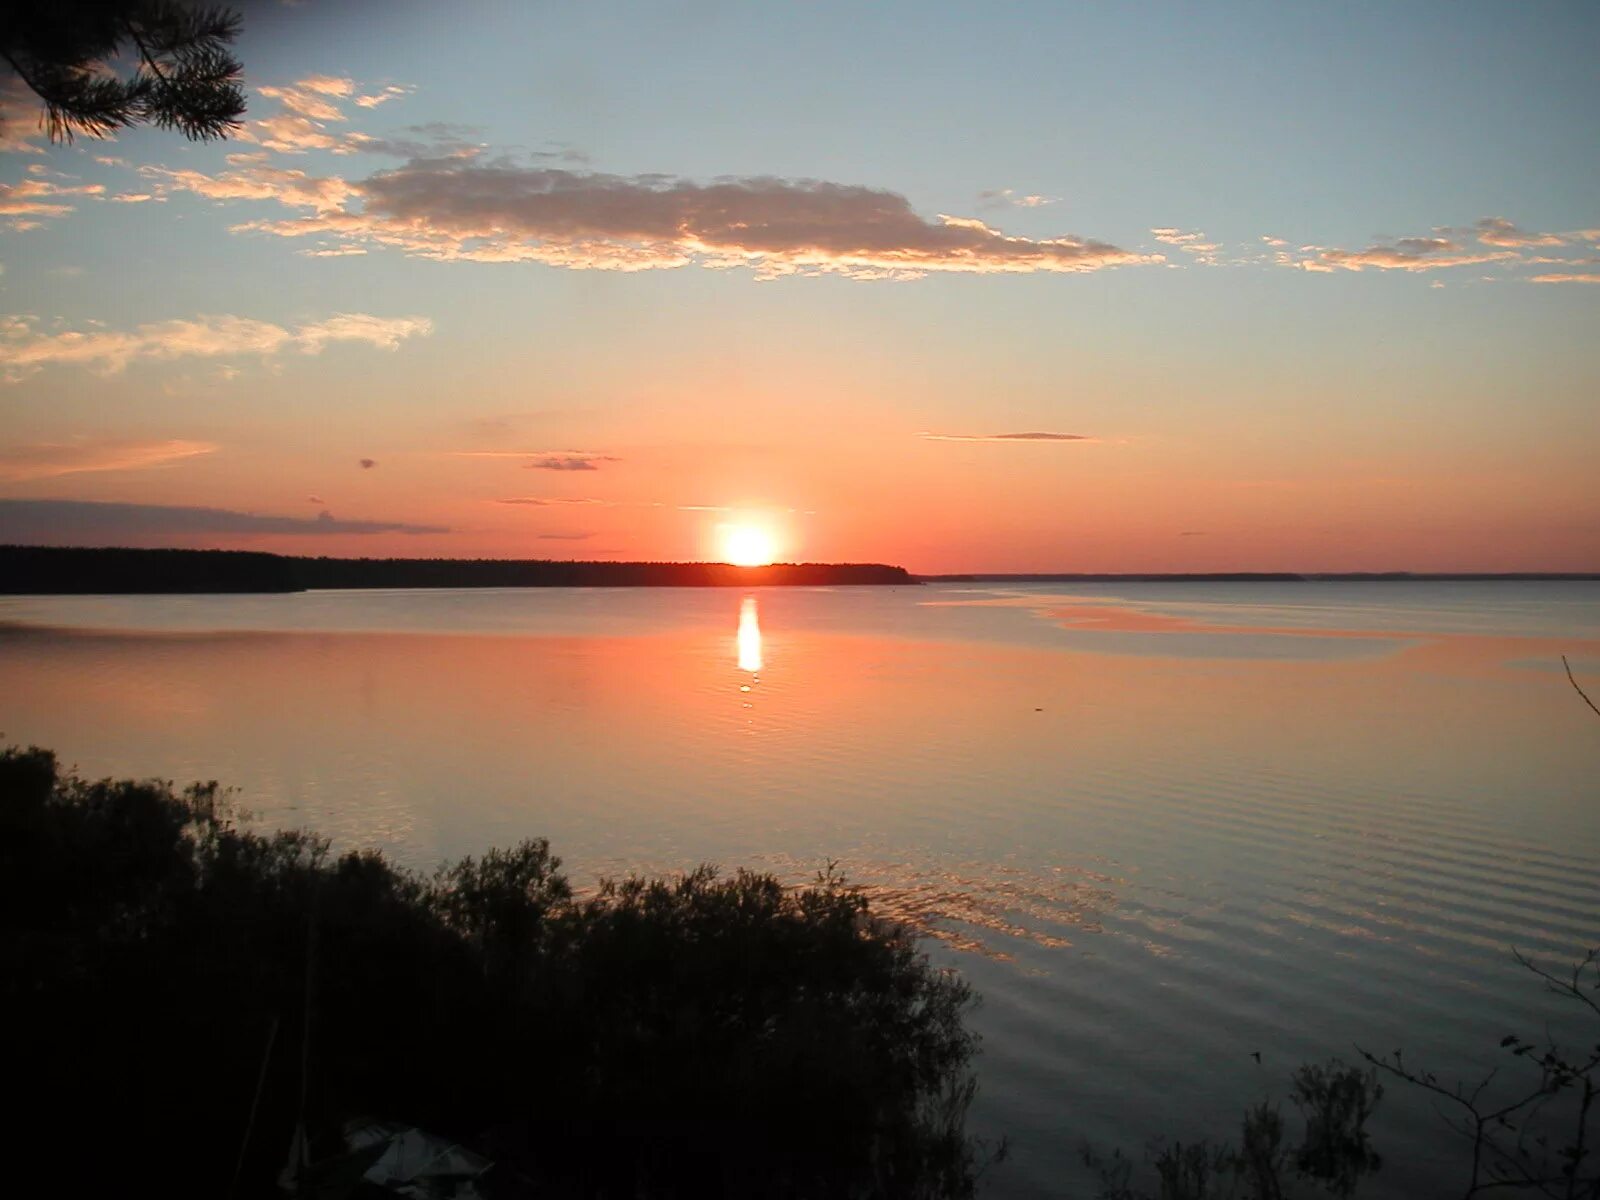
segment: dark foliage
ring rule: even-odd
[[[343,1122],[366,1113],[412,1123],[471,1145],[496,1161],[500,1193],[574,1197],[963,1196],[972,1193],[976,1148],[963,1132],[973,1040],[961,1021],[972,1000],[965,984],[928,966],[907,936],[873,921],[861,896],[830,875],[797,892],[748,872],[721,880],[707,867],[673,880],[629,879],[576,899],[543,840],[465,860],[426,879],[397,870],[375,853],[332,856],[326,842],[303,833],[254,834],[235,824],[213,784],[176,792],[163,783],[87,782],[60,774],[48,752],[0,753],[0,895],[12,1090],[25,1114],[13,1137],[52,1194],[120,1194],[135,1186],[169,1196],[226,1194],[239,1167],[238,1196],[268,1194],[287,1156],[302,1092],[314,1158],[337,1153]]]
[[[1362,1179],[1381,1165],[1364,1128],[1383,1093],[1375,1074],[1331,1058],[1326,1064],[1303,1064],[1292,1077],[1291,1100],[1301,1115],[1301,1137],[1297,1146],[1287,1145],[1285,1120],[1279,1108],[1264,1102],[1245,1112],[1238,1146],[1206,1140],[1190,1143],[1157,1141],[1147,1155],[1158,1186],[1153,1194],[1133,1187],[1136,1163],[1119,1150],[1106,1155],[1091,1147],[1084,1148],[1085,1163],[1100,1176],[1099,1200],[1288,1200],[1297,1195],[1352,1197]]]
[[[221,139],[237,127],[246,105],[240,82],[242,67],[228,50],[239,29],[239,16],[225,9],[166,0],[9,0],[0,16],[0,53],[11,69],[45,104],[45,125],[52,141],[71,141],[77,132],[102,137],[139,123],[176,130],[193,140]],[[132,63],[130,75],[117,74],[110,65],[124,57]]]
[[[1464,1175],[1464,1200],[1486,1194],[1519,1194],[1573,1200],[1600,1200],[1600,1163],[1596,1160],[1593,1125],[1600,1097],[1600,1040],[1587,1047],[1565,1047],[1547,1037],[1537,1043],[1509,1033],[1499,1042],[1519,1074],[1503,1080],[1495,1070],[1475,1083],[1445,1083],[1434,1071],[1408,1063],[1399,1049],[1388,1055],[1360,1052],[1374,1067],[1432,1095],[1446,1124],[1471,1148]],[[1600,949],[1593,949],[1564,973],[1551,972],[1514,951],[1517,961],[1540,979],[1547,990],[1600,1018]]]

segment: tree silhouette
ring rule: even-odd
[[[41,122],[53,142],[70,142],[77,133],[104,138],[119,129],[144,124],[179,131],[192,140],[222,139],[239,126],[246,102],[239,82],[242,67],[229,48],[241,25],[238,13],[219,7],[193,6],[173,0],[12,0],[0,10],[0,58],[46,105]],[[118,74],[112,63],[131,63],[131,74]]]

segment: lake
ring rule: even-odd
[[[1327,582],[1290,584],[941,585],[909,588],[397,591],[246,596],[0,597],[0,737],[50,747],[85,774],[222,780],[262,826],[309,826],[342,847],[377,846],[416,868],[529,836],[547,836],[580,887],[610,873],[680,870],[706,860],[804,880],[833,861],[886,911],[925,930],[931,957],[966,974],[982,996],[977,1132],[1011,1138],[1012,1156],[989,1176],[988,1195],[1024,1198],[1085,1194],[1077,1149],[1084,1139],[1139,1154],[1150,1136],[1232,1135],[1246,1103],[1284,1096],[1298,1062],[1396,1047],[1450,1079],[1495,1063],[1503,1034],[1576,1031],[1511,957],[1511,946],[1557,966],[1600,942],[1600,722],[1566,681],[1561,654],[1600,702],[1600,583]],[[1427,1104],[1390,1086],[1372,1129],[1387,1162],[1373,1196],[1431,1195],[1460,1160]]]

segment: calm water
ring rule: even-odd
[[[1600,942],[1600,724],[1566,683],[1563,652],[1600,700],[1600,584],[1325,584],[729,591],[631,590],[316,593],[283,597],[0,598],[0,736],[50,746],[85,773],[223,780],[264,825],[309,825],[344,846],[377,845],[416,867],[531,835],[549,836],[579,884],[628,869],[673,870],[706,860],[806,877],[832,858],[884,906],[930,932],[930,954],[967,974],[982,994],[979,1131],[1010,1134],[1014,1155],[991,1179],[993,1196],[1081,1195],[1076,1150],[1083,1138],[1140,1151],[1149,1135],[1230,1134],[1245,1103],[1283,1093],[1292,1066],[1361,1044],[1464,1075],[1493,1060],[1500,1036],[1561,1018],[1510,959],[1509,946],[1559,963]],[[1376,1125],[1388,1195],[1430,1194],[1447,1145],[1428,1108],[1391,1089]]]

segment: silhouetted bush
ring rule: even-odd
[[[724,880],[707,867],[673,880],[624,879],[578,899],[542,840],[464,860],[424,879],[371,852],[333,856],[326,841],[304,833],[259,834],[238,826],[216,787],[82,780],[61,773],[46,750],[0,753],[0,881],[13,1092],[26,1112],[13,1138],[50,1194],[267,1194],[286,1159],[302,1101],[314,1158],[338,1152],[343,1122],[364,1113],[411,1123],[467,1143],[494,1159],[501,1193],[549,1196],[963,1196],[972,1193],[976,1147],[963,1130],[974,1044],[962,1021],[973,1000],[965,983],[928,965],[907,934],[872,919],[863,897],[829,874],[800,891],[745,871]]]
[[[1380,1166],[1379,1156],[1372,1150],[1365,1126],[1383,1092],[1374,1071],[1364,1071],[1332,1058],[1325,1064],[1303,1064],[1292,1076],[1291,1100],[1302,1117],[1301,1139],[1293,1149],[1285,1141],[1286,1126],[1280,1108],[1264,1102],[1248,1110],[1242,1121],[1238,1148],[1227,1142],[1155,1143],[1148,1154],[1158,1184],[1154,1200],[1285,1200],[1294,1195],[1294,1182],[1301,1181],[1323,1195],[1350,1197],[1363,1177]],[[1135,1162],[1118,1149],[1107,1155],[1087,1146],[1083,1158],[1100,1177],[1099,1200],[1152,1200],[1152,1194],[1134,1189]]]

